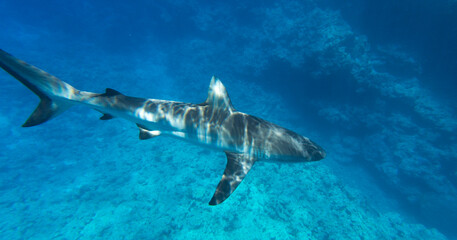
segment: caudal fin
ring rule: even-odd
[[[74,88],[70,85],[42,70],[30,65],[0,49],[0,67],[18,80],[37,95],[41,100],[38,106],[29,118],[22,126],[27,127],[35,126],[45,122],[55,117],[67,109],[72,105],[72,101],[79,91]]]

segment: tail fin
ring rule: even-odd
[[[55,117],[67,109],[72,105],[72,101],[79,91],[68,84],[44,71],[26,63],[23,61],[16,58],[0,49],[0,67],[10,74],[18,80],[37,95],[41,100],[38,106],[29,118],[22,126],[27,127],[35,126],[45,122]]]

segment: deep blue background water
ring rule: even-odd
[[[311,138],[327,150],[329,156],[321,162],[309,164],[275,164],[259,162],[228,201],[217,207],[206,206],[226,165],[223,154],[165,138],[139,142],[134,125],[122,120],[98,121],[99,113],[80,107],[75,107],[56,119],[34,128],[19,128],[37,104],[37,98],[6,73],[1,72],[0,133],[0,237],[7,239],[89,239],[98,238],[121,239],[195,238],[358,239],[429,239],[456,238],[457,203],[457,152],[455,95],[457,70],[457,1],[317,1],[224,1],[168,1],[0,1],[0,48],[55,75],[80,89],[102,93],[107,86],[129,95],[197,103],[204,101],[211,75],[216,75],[225,83],[235,108],[279,124]]]

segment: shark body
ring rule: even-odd
[[[41,98],[37,108],[22,126],[29,127],[41,124],[55,117],[73,105],[78,104],[86,105],[102,113],[101,120],[108,120],[114,117],[120,117],[136,123],[140,131],[139,139],[143,140],[163,135],[170,136],[224,151],[227,157],[227,164],[223,175],[209,204],[216,205],[228,198],[241,182],[256,161],[261,160],[285,162],[302,162],[322,160],[326,154],[322,148],[307,138],[284,128],[259,118],[238,111],[233,107],[225,87],[220,80],[213,77],[210,84],[206,101],[200,104],[185,103],[172,101],[139,98],[126,96],[115,90],[107,88],[105,93],[96,93],[81,91],[42,70],[27,64],[0,49],[0,67],[17,79]]]

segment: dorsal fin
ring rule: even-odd
[[[121,95],[123,94],[118,91],[110,88],[106,88],[106,92],[100,95],[103,96],[110,97],[112,96]]]
[[[211,81],[208,92],[208,96],[206,100],[203,104],[206,104],[212,107],[216,110],[227,110],[232,112],[235,111],[235,110],[232,105],[231,101],[225,87],[219,79],[217,79],[213,76],[211,80]]]
[[[98,119],[103,120],[109,120],[114,118],[114,116],[110,114],[103,114],[103,116]]]

